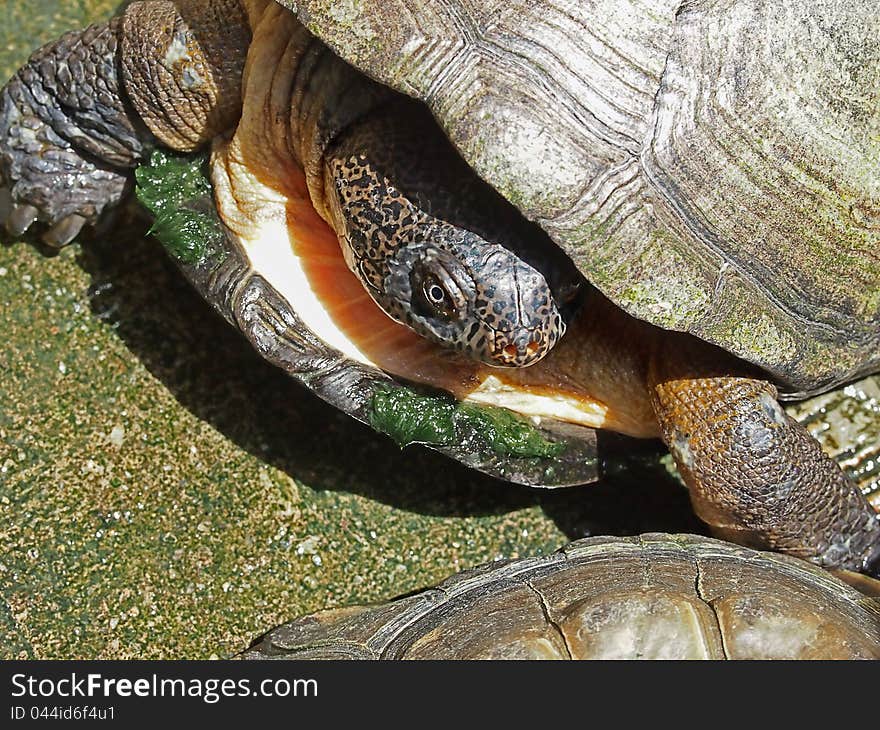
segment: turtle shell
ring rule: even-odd
[[[437,587],[383,605],[323,611],[278,627],[243,654],[243,658],[338,659],[725,659],[785,659],[880,658],[880,603],[818,568],[798,559],[750,550],[700,536],[651,534],[632,538],[596,538],[576,541],[548,556],[493,563],[458,574]],[[880,592],[880,582],[865,578],[860,586],[863,590]]]
[[[138,195],[156,215],[153,232],[164,243],[187,278],[210,304],[245,336],[261,355],[335,407],[391,436],[401,444],[422,442],[476,469],[509,481],[546,488],[589,483],[598,478],[600,454],[594,429],[545,417],[538,425],[512,414],[499,421],[497,412],[475,410],[462,412],[450,397],[433,391],[418,392],[415,385],[351,358],[329,344],[301,320],[301,315],[250,261],[247,252],[218,218],[204,157],[172,158],[157,152],[149,166],[138,169]],[[880,510],[880,376],[871,376],[853,384],[786,407],[789,414],[801,422],[858,485],[876,509]],[[181,237],[180,230],[194,232],[190,237]],[[166,210],[173,209],[175,215],[168,219]],[[204,248],[192,247],[196,239]]]
[[[693,3],[665,0],[646,4],[629,0],[463,2],[282,0],[314,34],[354,65],[380,81],[424,101],[471,166],[568,252],[589,281],[632,315],[664,328],[690,332],[766,369],[792,396],[822,391],[880,367],[880,19],[873,0],[816,4],[808,0],[715,0]]]
[[[234,134],[216,139],[210,169],[221,226],[213,215],[217,236],[178,218],[187,211],[208,215],[214,207],[207,184],[185,201],[178,193],[189,189],[187,171],[178,182],[162,160],[138,171],[140,195],[144,190],[144,178],[154,177],[156,188],[163,186],[168,220],[153,230],[192,229],[199,244],[212,241],[211,251],[177,251],[165,241],[193,284],[224,317],[236,325],[264,356],[338,408],[405,443],[427,443],[469,465],[510,481],[537,486],[562,486],[593,481],[599,471],[594,427],[610,428],[634,435],[657,436],[649,402],[636,404],[626,423],[616,423],[601,402],[590,402],[591,393],[560,393],[557,387],[588,359],[577,344],[555,350],[552,365],[528,368],[525,389],[494,374],[472,372],[449,359],[457,355],[432,351],[413,366],[399,369],[398,339],[382,336],[393,361],[379,359],[337,328],[343,311],[355,312],[355,327],[371,339],[391,322],[386,316],[369,325],[364,293],[346,268],[335,237],[313,210],[304,184],[289,165],[260,165],[267,140],[266,127],[267,118],[264,97],[276,62],[273,48],[291,33],[306,33],[291,14],[275,5],[256,30],[250,64],[271,72],[249,75],[242,118]],[[452,395],[446,396],[412,390],[412,383],[427,383]],[[344,293],[346,276],[359,294],[361,303]],[[552,408],[523,399],[541,399],[549,388]],[[318,268],[306,262],[315,237]],[[511,408],[480,411],[474,402]],[[287,231],[280,236],[273,221],[287,220]],[[337,261],[332,271],[328,262],[332,250]],[[238,205],[249,196],[260,204]],[[311,304],[303,299],[310,291],[317,296]],[[327,303],[342,291],[341,304]],[[151,207],[161,221],[163,212]]]

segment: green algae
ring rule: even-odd
[[[452,399],[431,395],[423,396],[401,388],[377,389],[372,397],[369,412],[369,422],[373,428],[389,436],[401,447],[415,443],[422,443],[436,445],[447,445],[454,442],[455,434],[455,425],[456,403]]]
[[[24,243],[0,247],[0,301],[3,305],[0,398],[0,658],[205,658],[236,653],[262,632],[297,615],[329,607],[382,600],[430,585],[461,569],[490,560],[548,553],[576,536],[696,529],[684,492],[647,469],[656,459],[656,448],[645,450],[645,469],[628,466],[613,483],[607,479],[586,489],[543,492],[502,485],[422,448],[404,450],[319,401],[266,363],[199,299],[137,221],[46,259]],[[8,76],[33,48],[67,30],[107,16],[118,3],[87,0],[11,0],[0,28],[0,74]],[[633,460],[634,442],[620,442],[621,459]]]
[[[401,447],[414,443],[445,446],[457,443],[480,442],[501,456],[554,459],[566,449],[566,444],[549,440],[525,419],[505,409],[458,402],[444,394],[420,394],[405,388],[386,388],[377,390],[370,403],[370,426],[389,436]]]
[[[220,250],[223,233],[213,200],[212,189],[207,170],[208,154],[178,155],[162,150],[155,150],[147,163],[139,166],[135,172],[137,198],[155,218],[149,233],[156,237],[173,257],[185,264],[199,264]]]
[[[505,409],[457,402],[445,395],[422,395],[403,387],[382,389],[373,396],[369,420],[373,427],[390,436],[401,446],[416,443],[447,446],[458,443],[470,443],[484,450],[490,449],[502,457],[553,459],[566,450],[566,444],[551,441],[525,419]],[[200,264],[210,256],[220,255],[223,234],[213,201],[212,187],[208,175],[206,154],[182,155],[156,149],[147,163],[138,167],[135,173],[137,199],[152,213],[154,220],[150,230],[172,256],[185,264]]]
[[[466,424],[473,432],[482,436],[496,453],[513,456],[551,459],[560,455],[565,449],[565,444],[551,441],[525,419],[505,409],[463,403],[459,405],[457,416],[459,423]]]

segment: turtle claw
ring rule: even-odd
[[[38,211],[36,207],[28,204],[17,204],[12,207],[11,212],[6,221],[6,226],[8,233],[14,237],[19,237],[23,235],[37,219],[38,215]]]
[[[73,241],[85,225],[97,223],[104,211],[120,203],[131,188],[132,170],[145,156],[144,142],[153,138],[141,128],[137,115],[127,107],[118,76],[117,59],[117,35],[119,18],[65,35],[35,52],[0,91],[0,223],[14,239],[22,236],[38,221],[41,239],[53,247],[61,247]]]
[[[79,214],[72,214],[58,222],[42,235],[42,240],[48,245],[57,248],[65,246],[74,240],[88,220]]]

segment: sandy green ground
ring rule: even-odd
[[[495,483],[418,447],[401,451],[389,440],[335,412],[266,365],[189,288],[156,243],[144,237],[142,224],[123,221],[119,228],[48,258],[28,244],[8,241],[0,249],[0,526],[0,654],[4,657],[196,658],[231,655],[277,623],[319,608],[387,598],[431,584],[461,568],[492,559],[550,551],[572,538],[590,533],[699,528],[688,513],[684,491],[661,478],[642,479],[630,472],[620,482],[548,494]],[[0,75],[5,79],[40,42],[108,14],[115,2],[3,0],[0,28]]]

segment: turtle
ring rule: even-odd
[[[863,593],[809,563],[783,555],[757,551],[705,537],[690,535],[647,534],[628,538],[599,537],[578,540],[549,555],[494,562],[458,573],[439,585],[383,604],[328,609],[295,619],[267,632],[237,657],[244,660],[291,659],[391,660],[396,659],[526,659],[530,660],[601,659],[879,659],[880,650],[880,582],[863,576]]]
[[[530,485],[578,483],[595,474],[595,428],[664,439],[689,490],[695,511],[719,537],[810,559],[823,566],[876,573],[880,559],[880,520],[866,497],[779,403],[820,393],[878,370],[880,363],[880,284],[878,216],[878,20],[870,2],[774,4],[766,0],[582,4],[550,0],[472,5],[460,2],[337,3],[254,0],[156,0],[130,3],[112,20],[65,36],[37,51],[0,93],[0,168],[6,227],[15,236],[42,225],[45,242],[62,246],[128,194],[134,177],[189,281],[264,355],[334,405],[403,441],[423,441],[491,474]],[[520,285],[490,294],[460,273],[464,248],[424,247],[469,224],[471,201],[480,200],[480,247],[500,231],[508,259],[491,275],[509,281],[521,263],[537,294],[515,308],[528,333],[501,337],[491,354],[479,318],[501,332]],[[193,153],[210,146],[210,193],[200,184],[196,167],[181,170],[163,149]],[[416,321],[419,313],[466,326],[434,329]],[[387,265],[412,246],[420,251],[399,270]],[[159,184],[175,168],[180,174],[174,191]],[[426,255],[443,264],[417,278]]]

